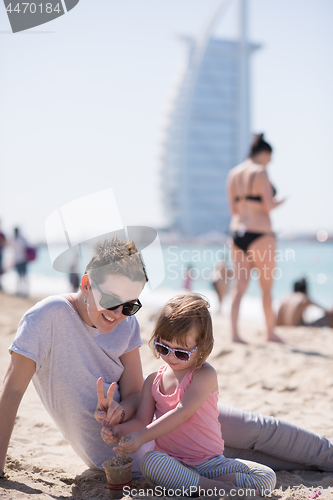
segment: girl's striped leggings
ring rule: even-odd
[[[146,453],[142,459],[140,464],[142,473],[145,477],[156,486],[160,486],[168,489],[172,489],[198,487],[200,476],[213,479],[228,473],[235,473],[236,479],[236,487],[246,489],[246,488],[258,490],[261,495],[266,489],[266,494],[274,489],[276,482],[276,476],[273,470],[266,466],[257,463],[239,459],[230,459],[220,455],[212,458],[196,466],[190,466],[186,465],[177,459],[159,451],[151,451]]]

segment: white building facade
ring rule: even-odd
[[[170,228],[185,236],[193,237],[210,233],[227,233],[230,217],[227,199],[226,181],[229,170],[245,159],[249,148],[250,138],[249,94],[249,59],[251,54],[258,46],[246,42],[245,31],[245,14],[243,11],[243,28],[240,40],[234,41],[222,40],[211,37],[208,32],[201,43],[193,43],[189,56],[188,64],[171,104],[164,135],[162,155],[162,184],[163,202]]]

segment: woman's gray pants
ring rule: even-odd
[[[229,458],[240,458],[260,463],[268,466],[275,470],[291,470],[295,469],[310,470],[333,471],[333,442],[306,430],[274,417],[268,417],[260,414],[240,410],[219,403],[219,419],[225,444],[224,455]]]

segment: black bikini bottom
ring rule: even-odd
[[[252,242],[261,237],[267,234],[273,234],[271,233],[263,233],[249,232],[247,231],[244,233],[239,234],[238,232],[233,232],[232,237],[233,241],[236,246],[246,253],[248,249]]]

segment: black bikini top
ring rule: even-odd
[[[240,197],[238,196],[234,198],[234,201],[237,202],[241,200],[249,200],[258,202],[262,202],[262,198],[260,195],[256,196],[250,195]],[[252,190],[252,189],[254,178],[256,174],[256,171],[254,174],[250,176],[249,191],[250,193]],[[272,184],[270,184],[272,188],[273,192],[273,196],[272,197],[276,196],[277,192],[275,188]]]

